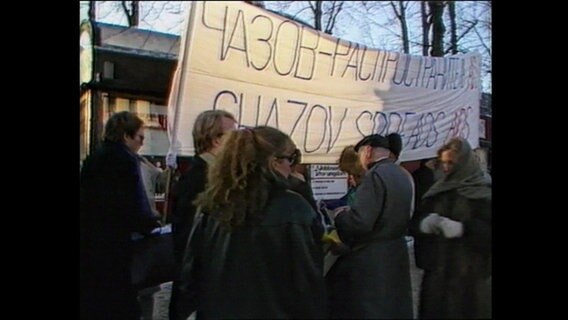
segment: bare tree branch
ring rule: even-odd
[[[486,45],[484,40],[480,34],[479,33],[477,29],[478,28],[474,28],[474,31],[475,33],[478,37],[481,44],[485,50],[488,55],[491,56],[491,49]]]
[[[339,4],[336,6],[337,1],[333,1],[330,15],[324,32],[331,35],[333,30],[335,26],[336,20],[343,7],[344,1],[339,1]]]
[[[429,36],[430,29],[431,25],[431,18],[430,20],[431,15],[428,11],[427,9],[427,5],[425,1],[421,1],[421,12],[422,34],[422,55],[427,56],[428,56],[430,47]]]

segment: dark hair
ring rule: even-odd
[[[137,132],[145,124],[139,117],[132,113],[127,111],[123,111],[114,114],[109,118],[105,126],[104,133],[104,141],[120,142],[124,142],[124,136],[125,134],[133,138]]]
[[[204,212],[211,213],[228,229],[242,225],[246,220],[253,221],[259,217],[267,202],[272,183],[280,179],[284,181],[273,169],[270,163],[270,157],[291,152],[297,148],[288,135],[275,128],[264,126],[250,129],[241,129],[230,132],[216,157],[216,162],[208,169],[208,184],[206,190],[198,196],[194,204],[202,207]]]
[[[225,117],[236,121],[235,117],[229,112],[222,110],[207,110],[198,115],[195,121],[192,133],[194,144],[196,154],[200,154],[209,150],[213,147],[213,140],[223,135],[222,120]]]

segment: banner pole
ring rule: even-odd
[[[166,183],[164,195],[164,202],[162,218],[162,225],[165,225],[167,220],[169,208],[169,202],[170,192],[172,172],[173,168],[168,168],[166,175]]]

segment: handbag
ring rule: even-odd
[[[171,224],[167,226],[155,229],[148,235],[143,236],[139,235],[133,238],[133,254],[131,264],[131,280],[134,287],[138,290],[145,288],[157,286],[166,282],[173,281],[175,268],[173,250],[173,240],[171,230]]]

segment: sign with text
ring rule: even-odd
[[[319,164],[312,164],[310,167],[310,183],[314,196],[316,200],[322,199],[323,200],[336,199],[340,198],[347,193],[348,184],[347,179],[348,178],[347,174],[339,170],[339,165]]]
[[[168,131],[170,139],[170,154],[192,155],[194,151],[191,131],[196,117],[200,112],[211,109],[224,109],[234,114],[240,125],[252,126],[267,125],[275,127],[290,135],[302,152],[305,163],[336,163],[342,150],[347,146],[355,144],[363,137],[373,133],[386,134],[396,132],[402,135],[404,147],[400,160],[406,161],[434,156],[440,146],[455,135],[466,138],[474,148],[478,146],[480,83],[480,55],[474,54],[434,57],[415,56],[375,49],[333,37],[257,7],[241,2],[207,2],[199,1],[192,4],[185,32],[182,36],[180,57],[171,90],[168,113]]]

